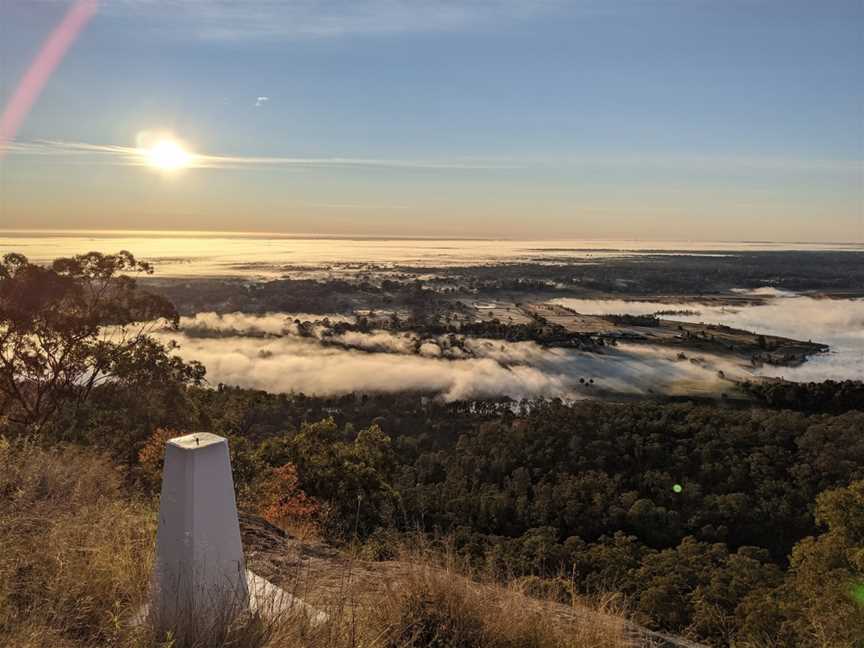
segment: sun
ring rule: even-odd
[[[158,169],[165,171],[174,171],[188,167],[191,161],[191,155],[185,150],[181,144],[174,140],[168,139],[158,140],[151,148],[144,150],[148,164]]]

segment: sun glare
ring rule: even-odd
[[[147,160],[150,165],[161,170],[168,171],[173,171],[187,167],[191,159],[190,155],[177,141],[165,139],[159,141],[146,151]]]

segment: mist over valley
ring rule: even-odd
[[[160,341],[177,343],[179,357],[202,362],[209,382],[278,392],[328,396],[352,393],[420,393],[449,401],[483,399],[690,397],[737,400],[745,397],[739,386],[747,381],[861,380],[864,375],[864,254],[853,245],[694,244],[612,241],[543,244],[538,242],[308,239],[287,237],[149,234],[119,235],[103,232],[87,238],[62,234],[7,238],[40,258],[90,245],[102,249],[138,244],[149,255],[158,272],[141,282],[172,300],[182,314],[178,331],[158,331]]]

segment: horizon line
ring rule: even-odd
[[[159,228],[149,229],[51,228],[45,227],[27,228],[0,228],[0,233],[15,238],[30,234],[41,237],[50,234],[66,237],[89,235],[112,238],[124,235],[130,237],[177,238],[274,238],[306,240],[409,240],[492,241],[528,242],[532,241],[553,242],[583,241],[590,242],[679,243],[700,244],[781,245],[838,246],[864,246],[864,239],[856,241],[817,241],[724,239],[668,238],[614,237],[573,237],[567,236],[545,237],[466,236],[444,235],[363,234],[329,234],[309,232],[285,232],[265,231],[172,229]]]

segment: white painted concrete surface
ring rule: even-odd
[[[289,613],[300,614],[306,617],[313,627],[325,622],[329,619],[327,614],[306,603],[300,598],[285,591],[259,575],[247,570],[246,575],[249,592],[250,611],[258,614],[265,618],[274,619]]]
[[[249,594],[227,442],[224,438],[208,433],[197,433],[173,439],[166,444],[157,538],[153,589],[150,608],[156,627],[167,628],[192,623],[198,627],[220,622],[220,617],[232,616],[249,610]]]
[[[326,622],[328,615],[245,568],[243,552],[227,440],[209,433],[196,433],[170,440],[166,445],[161,494],[153,584],[150,600],[131,620],[132,625],[139,625],[149,618],[158,631],[173,630],[182,634],[204,632],[249,611],[271,620],[289,613],[304,615],[313,626]]]

